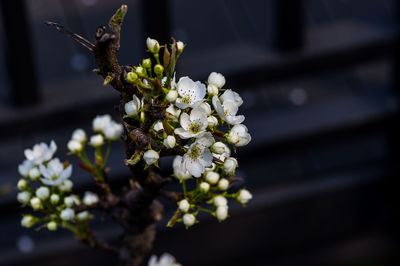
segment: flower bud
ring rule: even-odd
[[[113,141],[119,139],[123,131],[123,129],[122,125],[112,121],[106,125],[103,131],[106,138]]]
[[[142,62],[142,66],[148,69],[151,68],[152,62],[151,64],[151,59],[149,58],[145,59],[143,59]]]
[[[74,198],[73,196],[69,196],[64,198],[64,202],[67,207],[72,207],[74,203]]]
[[[166,137],[163,142],[165,147],[167,147],[169,149],[175,148],[174,147],[176,143],[176,140],[174,136],[170,135],[168,137],[167,135],[167,139]]]
[[[92,136],[91,136],[89,144],[94,147],[100,147],[104,145],[104,139],[103,135],[99,134],[97,134]]]
[[[190,227],[190,226],[194,225],[194,224],[196,220],[195,216],[192,214],[186,214],[184,215],[183,216],[183,222],[186,227]]]
[[[28,186],[28,182],[24,179],[20,179],[17,184],[17,188],[20,190],[25,190]]]
[[[37,210],[41,208],[42,206],[40,199],[37,197],[35,197],[31,199],[30,202],[31,207],[35,210]]]
[[[59,202],[60,198],[59,195],[55,194],[53,194],[50,196],[50,200],[51,204],[55,205]]]
[[[140,105],[138,105],[138,102],[134,100],[127,102],[124,106],[125,111],[128,116],[135,116],[138,112],[140,108]]]
[[[86,134],[84,130],[79,128],[79,129],[74,130],[73,134],[72,135],[72,139],[77,141],[81,143],[85,142],[87,139],[87,138]]]
[[[111,116],[107,114],[105,115],[99,115],[94,118],[92,124],[93,129],[95,132],[99,132],[103,131],[107,124],[111,122]]]
[[[237,199],[240,203],[245,204],[254,197],[252,195],[248,190],[244,189],[241,189],[238,194]]]
[[[208,171],[205,176],[206,181],[211,184],[216,184],[218,182],[219,178],[220,177],[218,173],[212,171]]]
[[[218,125],[218,119],[216,117],[212,116],[208,116],[207,118],[208,126],[209,128],[213,128]]]
[[[208,84],[211,85],[209,84],[216,86],[218,88],[222,88],[225,84],[225,78],[222,74],[214,72],[213,72],[209,75],[208,80]]]
[[[146,164],[151,165],[157,162],[159,158],[159,154],[156,151],[152,150],[147,150],[143,155],[143,159],[145,160]]]
[[[67,146],[70,151],[70,152],[75,153],[77,153],[81,151],[82,149],[83,148],[81,143],[73,139],[68,142]]]
[[[131,84],[135,83],[137,81],[138,77],[138,75],[134,72],[132,71],[127,73],[125,78],[126,82],[130,83]]]
[[[220,195],[219,195],[215,197],[214,196],[213,202],[216,207],[225,206],[227,206],[227,202],[228,203],[226,198]]]
[[[229,187],[229,181],[226,179],[225,178],[221,179],[218,183],[218,187],[220,190],[224,190],[223,191],[228,189]]]
[[[66,192],[71,191],[73,186],[73,182],[71,180],[67,179],[68,180],[64,180],[62,184],[61,182],[61,185],[58,186],[59,190],[64,191],[62,192]]]
[[[37,197],[41,200],[45,200],[49,197],[50,193],[50,191],[48,187],[40,186],[42,187],[39,187],[36,191],[36,193],[35,193]]]
[[[179,209],[180,210],[183,212],[185,212],[185,213],[189,211],[190,207],[190,206],[189,202],[185,199],[182,200],[178,203]]]
[[[33,226],[36,222],[36,220],[34,216],[30,215],[24,215],[22,219],[21,220],[21,226],[24,227],[29,228]]]
[[[209,191],[210,187],[210,185],[206,182],[201,182],[199,186],[201,192],[203,193],[207,193]]]
[[[166,97],[167,101],[172,103],[175,102],[178,96],[178,92],[175,90],[171,90],[167,93]]]
[[[220,142],[215,142],[211,147],[211,151],[214,153],[218,154],[222,154],[226,151],[225,150],[226,145],[224,143]]]
[[[227,140],[229,143],[234,145],[235,144],[239,142],[239,136],[236,134],[228,134]]]
[[[161,121],[158,121],[154,124],[153,129],[157,132],[158,132],[164,129],[163,125]]]
[[[212,112],[211,107],[208,103],[204,102],[200,104],[199,107],[203,109],[207,116],[209,116],[211,113]]]
[[[182,41],[178,41],[177,44],[177,49],[179,54],[182,53],[185,46],[185,45]]]
[[[19,192],[17,195],[17,199],[20,203],[25,205],[26,204],[29,202],[31,195],[31,193],[27,191],[22,191],[24,192]]]
[[[218,88],[216,86],[209,84],[207,87],[207,91],[209,95],[213,96],[218,95]]]
[[[164,71],[164,67],[162,65],[158,64],[157,63],[154,67],[154,73],[158,76],[162,76]]]
[[[65,221],[70,221],[74,219],[75,215],[75,214],[74,210],[70,208],[67,208],[63,210],[62,211],[60,215],[60,218]]]
[[[41,175],[41,174],[38,168],[36,167],[33,168],[29,170],[29,174],[28,174],[31,180],[37,180]]]
[[[77,214],[77,219],[81,221],[83,221],[89,219],[90,216],[88,211],[84,211]]]
[[[98,203],[99,199],[98,195],[92,192],[88,191],[84,194],[83,202],[85,205],[90,206]]]
[[[237,168],[238,164],[237,160],[235,158],[229,157],[224,161],[223,168],[225,172],[229,174],[233,174],[234,173],[236,168]]]
[[[154,54],[159,52],[160,46],[157,40],[153,39],[152,39],[148,37],[146,41],[146,44],[149,51]]]
[[[218,208],[217,206],[216,212],[216,216],[219,221],[223,221],[224,220],[228,217],[228,206],[219,206]]]
[[[146,76],[147,74],[147,73],[146,69],[140,66],[138,67],[137,67],[135,71],[136,71],[137,75],[142,78]]]
[[[50,231],[56,231],[58,227],[57,223],[55,221],[51,221],[47,223],[47,229]]]

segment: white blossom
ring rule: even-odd
[[[209,75],[208,80],[208,84],[214,85],[215,86],[219,88],[222,88],[225,84],[225,78],[222,74],[214,72],[213,72]]]
[[[181,137],[181,138],[186,139],[199,136],[201,134],[205,131],[208,125],[207,118],[207,116],[203,108],[197,107],[199,108],[196,108],[191,111],[190,116],[186,113],[183,113],[180,117],[180,123],[181,127],[180,128],[176,128],[174,132]]]
[[[46,224],[48,225],[46,225],[48,230],[53,231],[57,230],[58,226],[56,222],[55,221],[51,221]]]
[[[208,116],[207,118],[208,126],[209,128],[213,128],[218,125],[218,119],[214,116],[210,115],[212,116]]]
[[[67,148],[68,148],[70,152],[75,153],[82,151],[83,147],[81,143],[80,142],[73,139],[71,139],[67,144]]]
[[[190,208],[190,206],[189,202],[185,199],[181,200],[178,204],[179,208],[182,212],[188,212]]]
[[[223,221],[224,220],[228,217],[228,206],[219,206],[218,208],[217,206],[216,212],[216,216],[219,221]]]
[[[218,188],[221,190],[227,190],[229,187],[229,181],[227,179],[223,178],[224,179],[220,179],[220,181],[218,183]]]
[[[227,100],[222,103],[218,97],[219,96],[213,96],[212,101],[214,107],[219,116],[225,121],[229,124],[234,125],[239,124],[243,122],[245,118],[243,115],[240,115],[236,116],[239,106],[232,100]]]
[[[171,90],[167,93],[166,98],[167,101],[172,103],[175,102],[178,96],[178,92],[175,90]]]
[[[73,196],[69,196],[64,198],[64,203],[67,207],[71,207],[73,206],[75,201]]]
[[[153,129],[157,132],[158,132],[164,129],[162,122],[163,121],[158,121],[154,124]]]
[[[17,188],[20,190],[25,190],[27,188],[28,184],[27,180],[23,179],[20,179],[17,184]]]
[[[221,161],[221,162],[216,161],[219,163],[223,163],[227,157],[228,158],[230,156],[231,152],[228,146],[222,142],[218,144],[218,151],[221,152],[223,148],[224,150],[223,152],[219,154],[217,153],[213,153],[213,157],[214,157]]]
[[[17,198],[18,202],[20,202],[22,204],[27,204],[29,201],[31,197],[31,193],[27,191],[22,191],[17,194]]]
[[[37,197],[35,197],[31,199],[30,202],[31,207],[35,210],[37,210],[41,208],[42,207],[41,200]]]
[[[248,190],[244,189],[241,189],[238,194],[237,199],[240,203],[245,204],[254,197],[252,195]]]
[[[213,200],[214,205],[217,207],[223,206],[227,206],[228,201],[227,200],[226,198],[220,195],[216,196],[215,196]]]
[[[177,49],[179,53],[182,53],[183,49],[184,49],[185,45],[182,41],[178,41],[177,44]]]
[[[96,204],[99,202],[99,198],[97,194],[96,194],[92,192],[88,191],[86,192],[85,193],[83,199],[83,203],[88,206]]]
[[[32,227],[35,223],[35,217],[34,217],[31,215],[24,215],[22,219],[21,220],[21,226],[24,227],[28,228]]]
[[[113,141],[119,139],[123,131],[123,129],[122,125],[113,121],[111,121],[105,126],[103,132],[106,138]]]
[[[185,109],[188,107],[194,108],[201,104],[204,98],[206,92],[206,88],[205,85],[198,81],[195,82],[188,77],[182,77],[177,84],[177,91],[179,95],[179,96],[176,100],[175,104],[178,108]]]
[[[220,142],[216,142],[211,146],[210,150],[214,153],[219,154],[223,154],[225,152],[226,146],[224,143],[219,141]]]
[[[210,183],[211,184],[216,184],[218,182],[220,175],[218,173],[211,171],[207,171],[205,175],[205,177],[206,181]]]
[[[54,205],[58,203],[60,199],[59,195],[55,194],[52,194],[50,197],[50,202]]]
[[[65,209],[61,211],[60,218],[65,221],[70,221],[74,219],[75,215],[75,211],[73,209],[69,208],[65,208]]]
[[[159,158],[159,154],[156,151],[152,150],[147,150],[143,155],[143,159],[145,160],[146,164],[151,165],[157,162]]]
[[[228,142],[238,147],[247,145],[251,140],[251,136],[248,132],[248,130],[246,126],[242,124],[238,124],[238,125],[233,126],[229,133],[227,138]]]
[[[34,165],[32,161],[26,159],[26,160],[22,161],[24,162],[18,166],[18,171],[21,176],[27,177],[29,175],[29,171],[34,167]]]
[[[163,142],[165,147],[169,149],[175,148],[174,147],[176,143],[176,140],[174,136],[172,135],[168,135],[167,138],[165,138]]]
[[[41,164],[39,167],[40,167],[40,171],[43,176],[44,177],[40,179],[44,184],[53,186],[57,186],[61,185],[63,181],[70,177],[72,173],[72,165],[69,165],[65,170],[63,165],[58,158],[56,158],[52,160],[45,166]]]
[[[33,180],[37,180],[41,175],[41,174],[38,168],[36,167],[33,168],[29,170],[29,174],[28,174],[30,179]]]
[[[36,165],[38,165],[46,161],[50,160],[53,156],[57,149],[57,147],[54,141],[52,140],[49,146],[45,143],[36,144],[32,149],[25,149],[24,153],[27,159],[31,161]]]
[[[188,150],[183,157],[183,168],[195,177],[200,177],[202,173],[204,173],[206,167],[211,166],[213,158],[212,154],[208,148],[213,144],[214,140],[210,132],[205,132],[197,138],[195,142],[191,144]]]
[[[86,220],[90,218],[90,215],[88,211],[84,211],[79,213],[76,215],[76,216],[78,220],[82,221]]]
[[[176,262],[174,257],[171,255],[167,253],[163,253],[159,260],[156,255],[152,255],[149,260],[148,265],[149,266],[181,266],[180,264]]]
[[[61,191],[67,192],[72,190],[73,184],[73,182],[71,180],[67,179],[63,181],[58,187]]]
[[[224,103],[230,101],[231,101],[237,105],[239,108],[243,103],[243,101],[239,94],[235,92],[230,89],[227,89],[220,97],[220,98],[223,104]]]
[[[36,193],[35,193],[38,198],[42,200],[46,200],[50,195],[50,191],[48,187],[43,186],[39,187],[36,191]]]
[[[81,143],[85,142],[87,139],[87,137],[85,131],[82,129],[79,128],[75,130],[74,131],[72,135],[72,139],[77,141]]]
[[[185,180],[191,178],[191,174],[185,169],[184,168],[182,160],[182,156],[179,156],[179,155],[174,158],[173,165],[174,175],[180,180]]]
[[[225,160],[223,166],[225,172],[229,174],[233,174],[234,173],[236,168],[237,168],[238,164],[237,160],[234,158],[230,157]]]
[[[160,46],[157,40],[153,39],[149,37],[146,39],[146,43],[148,50],[152,53],[158,53],[158,52],[160,48]]]
[[[218,95],[219,90],[218,89],[215,85],[209,84],[207,87],[207,91],[209,95],[213,96]]]
[[[210,185],[206,182],[201,182],[199,186],[201,192],[206,193],[209,191],[210,187]]]
[[[102,132],[106,125],[112,121],[111,118],[111,116],[107,114],[103,115],[99,115],[95,117],[92,123],[93,131],[98,132]]]
[[[139,98],[134,94],[133,96],[133,100],[130,101],[125,104],[124,107],[125,111],[128,116],[135,116],[139,111],[141,107],[141,102]]]
[[[97,134],[92,136],[91,137],[89,143],[91,145],[94,147],[102,147],[100,146],[104,145],[104,139],[103,135],[99,134]]]
[[[193,214],[185,213],[187,214],[183,215],[183,222],[186,227],[190,227],[190,226],[194,225],[194,224],[196,221],[196,219],[194,215]]]

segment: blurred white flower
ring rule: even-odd
[[[83,221],[89,219],[90,215],[88,211],[85,211],[78,213],[76,216],[78,220]]]
[[[74,131],[72,135],[72,140],[75,140],[81,143],[85,142],[87,139],[87,137],[85,131],[82,129],[79,128],[75,130]]]
[[[180,128],[176,128],[174,132],[181,137],[181,138],[186,139],[199,136],[201,134],[205,131],[208,125],[207,118],[207,116],[203,108],[198,107],[198,108],[193,109],[190,114],[190,117],[187,113],[183,113],[180,117],[180,123],[181,127]]]
[[[73,209],[69,208],[65,208],[65,209],[61,211],[60,218],[65,221],[70,221],[74,219],[75,215],[75,211]]]
[[[113,141],[119,139],[123,131],[123,129],[122,125],[113,121],[111,121],[105,126],[103,132],[106,138]]]
[[[185,180],[191,178],[191,174],[185,169],[184,168],[182,160],[183,157],[178,155],[174,158],[173,165],[174,175],[180,180]]]
[[[67,179],[63,181],[58,187],[61,191],[66,192],[71,191],[73,186],[73,182],[71,180]]]
[[[82,142],[76,141],[78,140],[71,139],[67,144],[67,148],[68,148],[70,152],[74,153],[78,153],[78,152],[82,151],[83,147],[81,143]]]
[[[222,74],[215,72],[213,72],[209,75],[208,80],[208,84],[210,84],[216,86],[218,88],[222,88],[225,84],[225,78]]]
[[[42,165],[38,166],[40,167],[40,171],[43,176],[44,177],[40,179],[44,184],[54,186],[58,186],[62,184],[64,180],[65,180],[71,176],[72,172],[72,165],[69,165],[65,170],[63,165],[58,158],[55,158],[48,163],[47,166]]]
[[[171,255],[167,253],[163,253],[159,260],[156,255],[152,255],[149,260],[148,265],[149,266],[181,266],[180,264],[176,262],[174,257]]]
[[[92,123],[93,131],[98,132],[102,132],[106,125],[110,122],[111,122],[111,116],[107,114],[103,115],[99,115],[95,117]]]
[[[33,180],[37,180],[41,175],[41,174],[38,168],[36,167],[33,168],[29,170],[29,174],[28,174],[30,179]]]
[[[221,206],[217,207],[216,212],[216,216],[219,221],[221,221],[225,220],[228,216],[228,206],[224,205],[226,206]]]
[[[182,77],[177,84],[177,91],[179,95],[179,96],[176,100],[175,104],[178,108],[185,109],[188,107],[194,108],[201,104],[204,98],[206,92],[206,88],[205,85],[198,81],[195,82],[188,77]]]
[[[206,193],[209,191],[210,187],[210,185],[206,182],[201,182],[199,186],[201,192]]]
[[[220,175],[218,173],[211,171],[207,171],[205,175],[205,178],[208,183],[212,184],[216,184],[218,182]]]
[[[18,191],[19,190],[24,190],[28,187],[28,183],[27,180],[23,179],[20,179],[17,184]]]
[[[104,143],[104,139],[103,135],[99,134],[98,134],[91,136],[89,143],[91,145],[94,147],[101,147]]]
[[[146,164],[151,165],[157,162],[159,158],[159,154],[156,151],[152,150],[147,150],[143,155],[143,159],[145,160]]]
[[[24,162],[18,166],[18,171],[21,176],[27,177],[29,175],[29,171],[33,168],[34,165],[32,161],[26,159],[26,160],[22,161]]]
[[[31,207],[35,210],[37,210],[41,208],[42,207],[41,200],[37,197],[35,197],[31,199],[30,202]]]
[[[221,190],[223,190],[223,191],[228,189],[229,187],[229,181],[227,179],[223,178],[219,180],[218,184],[218,188]]]
[[[194,225],[194,224],[196,221],[196,219],[194,215],[192,214],[186,213],[188,214],[183,215],[183,222],[186,227],[190,227],[190,226]]]
[[[92,192],[88,191],[86,192],[85,193],[83,199],[83,203],[88,206],[96,204],[99,202],[99,198],[97,194],[96,194]]]
[[[241,189],[238,194],[237,199],[240,203],[245,204],[254,197],[252,195],[248,190],[244,189]]]
[[[172,135],[168,135],[167,138],[165,138],[163,142],[165,147],[169,149],[175,148],[174,147],[176,143],[176,140],[174,136]]]
[[[42,187],[39,187],[36,191],[36,193],[35,193],[38,198],[42,200],[46,200],[50,195],[50,191],[48,187],[40,186]]]
[[[185,199],[184,199],[180,201],[179,201],[178,205],[179,209],[183,212],[188,212],[190,207],[190,206],[189,202]]]
[[[35,223],[35,217],[34,217],[31,215],[24,215],[22,219],[21,220],[21,226],[24,227],[28,228],[32,227]]]
[[[31,193],[27,191],[22,191],[24,192],[19,192],[17,195],[17,200],[22,204],[26,204],[30,201],[31,195]]]
[[[227,200],[226,198],[220,195],[216,196],[215,196],[213,200],[214,205],[217,207],[223,206],[227,206],[228,201]]]
[[[50,202],[54,205],[58,203],[60,199],[59,195],[55,194],[52,194],[50,197]]]
[[[45,143],[36,144],[32,149],[25,149],[24,153],[27,159],[31,161],[36,165],[38,165],[46,161],[50,160],[53,156],[57,149],[57,147],[54,141],[52,140],[49,146]]]
[[[246,126],[242,124],[238,124],[238,125],[233,126],[229,133],[227,138],[228,142],[238,147],[247,145],[251,140],[251,136],[248,132],[248,130]]]
[[[178,41],[177,44],[177,48],[179,53],[182,53],[183,49],[184,49],[185,45],[182,41]]]

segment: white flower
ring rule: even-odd
[[[218,95],[219,90],[218,89],[215,85],[209,84],[207,87],[207,91],[209,95],[213,96]]]
[[[70,151],[70,152],[75,153],[79,152],[81,151],[83,147],[81,143],[80,142],[73,139],[71,140],[67,143],[67,146]]]
[[[38,198],[42,200],[46,200],[49,196],[50,195],[50,191],[48,187],[40,186],[42,187],[39,187],[36,191],[36,193],[35,193]]]
[[[218,182],[220,175],[218,173],[210,171],[207,171],[205,175],[205,177],[206,181],[210,183],[211,184],[216,184]]]
[[[113,121],[111,121],[105,126],[103,132],[106,138],[110,140],[115,140],[119,139],[123,131],[123,129],[122,125]]]
[[[227,206],[227,202],[228,203],[226,198],[220,195],[216,196],[215,196],[213,200],[214,205],[217,207],[223,206]]]
[[[157,132],[158,132],[164,129],[162,122],[163,121],[158,121],[154,124],[153,129]]]
[[[200,104],[199,107],[200,108],[202,108],[208,117],[211,113],[212,111],[211,108],[211,107],[208,103],[204,102]]]
[[[191,111],[190,116],[186,113],[183,113],[180,117],[180,123],[181,127],[180,128],[176,128],[174,132],[181,137],[181,138],[186,139],[199,136],[201,134],[205,131],[208,125],[207,118],[207,116],[203,108],[197,107],[199,108],[196,108]]]
[[[180,264],[176,262],[174,257],[171,255],[167,253],[163,253],[159,260],[157,260],[157,256],[156,255],[152,255],[149,260],[148,265],[149,266],[181,266]]]
[[[35,217],[34,217],[31,215],[24,215],[22,219],[21,220],[21,226],[28,228],[32,227],[36,222],[35,221]]]
[[[209,191],[210,187],[210,185],[206,182],[201,182],[199,186],[201,192],[206,193]]]
[[[219,154],[223,154],[225,152],[226,146],[224,143],[219,141],[220,142],[216,142],[212,145],[210,150],[214,153]]]
[[[241,189],[238,194],[237,199],[240,203],[245,204],[254,197],[252,195],[248,190],[244,189]]]
[[[98,132],[102,132],[106,125],[111,122],[111,116],[107,114],[103,115],[99,115],[95,117],[92,123],[93,131]]]
[[[77,214],[77,219],[81,221],[83,221],[89,219],[90,216],[88,211],[84,211]]]
[[[52,140],[49,146],[45,143],[42,142],[42,143],[34,145],[33,149],[25,149],[24,153],[27,159],[31,161],[36,165],[38,165],[46,161],[50,160],[56,151],[57,147],[54,141]]]
[[[146,43],[148,50],[152,53],[158,53],[158,52],[160,48],[160,46],[157,40],[153,39],[149,37],[148,37],[146,41]]]
[[[220,98],[223,104],[226,102],[231,101],[235,103],[238,107],[242,105],[243,103],[243,101],[239,94],[235,92],[230,89],[227,89],[220,97]]]
[[[178,41],[177,44],[177,48],[179,53],[182,53],[183,49],[184,49],[185,45],[182,41]]]
[[[18,166],[18,171],[21,176],[27,177],[29,173],[29,172],[33,167],[34,165],[32,161],[28,160],[24,160],[23,163]]]
[[[75,215],[75,213],[73,209],[69,208],[65,208],[64,211],[63,209],[60,215],[60,218],[65,221],[70,221],[74,219]]]
[[[206,132],[199,136],[194,143],[192,143],[187,152],[183,157],[183,168],[195,177],[200,177],[202,173],[204,173],[206,167],[208,167],[212,165],[213,156],[208,147],[209,147],[213,144],[214,140],[210,132]]]
[[[28,184],[28,182],[24,179],[20,179],[17,184],[17,188],[20,190],[25,190],[27,188]]]
[[[213,157],[214,157],[223,162],[224,162],[226,158],[230,156],[231,152],[229,148],[226,144],[222,143],[221,143],[217,145],[218,149],[218,150],[220,153],[223,148],[224,150],[223,152],[219,154],[217,153],[213,153]],[[222,162],[217,162],[220,163]]]
[[[212,116],[208,116],[207,119],[209,129],[210,128],[214,128],[218,123],[218,119],[216,117]]]
[[[179,208],[182,212],[188,212],[190,208],[190,206],[189,202],[185,199],[181,200],[178,204]]]
[[[228,100],[224,101],[221,105],[221,102],[218,96],[213,96],[212,101],[214,107],[219,116],[225,121],[229,124],[235,125],[243,122],[245,118],[243,115],[240,115],[236,116],[239,106],[235,102],[231,100]]]
[[[167,93],[166,98],[167,101],[172,103],[175,102],[178,96],[178,92],[175,90],[171,90]]]
[[[84,130],[79,128],[79,129],[74,130],[73,134],[72,135],[72,139],[77,141],[81,143],[85,142],[87,139],[87,138],[86,134]]]
[[[57,230],[58,226],[56,222],[55,221],[51,221],[47,223],[47,229],[51,231],[53,231]]]
[[[225,178],[221,179],[218,183],[218,188],[221,190],[227,190],[229,187],[229,181],[226,179]]]
[[[219,206],[218,208],[217,206],[216,212],[216,216],[219,221],[223,221],[224,220],[228,217],[228,206]]]
[[[44,184],[53,186],[57,186],[61,185],[63,181],[70,177],[72,173],[72,165],[69,165],[65,170],[63,165],[58,158],[56,158],[52,160],[45,166],[41,164],[39,167],[40,167],[40,171],[43,176],[44,177],[40,179]]]
[[[182,77],[177,84],[177,91],[180,97],[177,98],[175,104],[178,108],[185,109],[188,107],[194,108],[198,106],[203,100],[206,92],[206,88],[205,85],[200,82],[199,81],[195,82],[188,77]]]
[[[242,124],[238,124],[238,125],[233,126],[229,133],[227,138],[228,142],[238,147],[247,145],[251,140],[251,136],[248,132],[248,130],[246,126]]]
[[[30,202],[31,207],[35,210],[37,210],[41,208],[42,207],[41,200],[39,198],[35,197],[31,199]]]
[[[170,135],[168,135],[167,138],[165,138],[163,142],[165,147],[169,149],[175,148],[174,147],[176,143],[176,140],[174,136]]]
[[[28,174],[30,179],[33,180],[37,180],[41,175],[41,174],[38,168],[36,167],[33,168],[29,170],[29,174]]]
[[[31,195],[31,193],[27,191],[22,191],[24,192],[19,192],[17,195],[17,200],[22,204],[27,204],[29,202]]]
[[[238,164],[237,160],[234,158],[230,157],[225,160],[223,166],[225,172],[229,174],[233,174],[234,173],[236,168],[237,168]]]
[[[59,195],[55,194],[52,194],[50,197],[50,202],[54,205],[58,203],[60,199]]]
[[[175,108],[173,104],[170,104],[168,108],[167,107],[166,112],[172,115],[172,117],[176,118],[177,119],[182,111],[180,109],[176,108]]]
[[[83,203],[88,206],[96,204],[99,202],[99,198],[97,194],[96,194],[92,192],[88,191],[84,193]]]
[[[69,196],[64,198],[64,202],[67,207],[72,207],[75,201],[73,196]]]
[[[225,78],[222,74],[214,72],[213,72],[209,75],[208,80],[208,84],[214,85],[215,86],[219,88],[222,88],[225,84]]]
[[[157,162],[159,158],[159,154],[156,151],[152,150],[147,150],[143,155],[143,159],[145,160],[146,164],[151,165]]]
[[[184,215],[183,216],[183,222],[186,227],[190,227],[190,226],[194,225],[194,224],[196,220],[195,216],[192,214],[188,214],[188,213]]]
[[[134,94],[133,96],[133,100],[130,101],[125,104],[124,107],[125,111],[128,116],[135,116],[139,111],[141,107],[141,102],[139,98]]]
[[[101,147],[104,143],[104,139],[103,135],[99,134],[98,134],[91,136],[89,144],[93,146],[94,147]]]
[[[179,155],[174,158],[173,165],[174,175],[180,180],[185,180],[191,178],[191,174],[185,169],[184,169],[182,161],[182,156],[179,156]]]
[[[67,179],[63,181],[58,187],[61,191],[68,192],[66,191],[71,191],[73,186],[73,182],[71,180]]]

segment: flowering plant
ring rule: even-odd
[[[239,162],[232,155],[231,149],[236,152],[236,148],[246,145],[252,140],[246,126],[242,124],[246,117],[237,114],[243,102],[239,94],[225,87],[225,78],[222,74],[214,72],[209,75],[207,82],[194,81],[188,77],[176,78],[175,66],[185,47],[183,43],[175,40],[169,45],[160,45],[156,39],[147,38],[146,42],[151,58],[146,58],[137,66],[119,66],[116,56],[119,46],[120,30],[127,8],[124,4],[109,21],[110,33],[103,26],[96,30],[96,44],[66,30],[62,26],[52,22],[47,23],[68,34],[93,52],[98,66],[96,72],[104,78],[104,85],[110,84],[121,95],[120,108],[121,123],[114,122],[109,114],[97,116],[92,123],[93,133],[90,137],[81,129],[76,129],[67,145],[71,155],[79,157],[79,166],[92,175],[102,192],[101,196],[89,191],[82,196],[72,193],[72,165],[54,157],[57,147],[53,140],[49,145],[41,143],[25,151],[26,160],[17,168],[22,177],[18,182],[18,201],[24,206],[33,208],[34,213],[24,215],[21,222],[24,227],[38,226],[50,230],[56,230],[60,227],[70,230],[84,243],[115,253],[119,256],[123,265],[138,265],[151,249],[155,233],[154,223],[161,220],[163,207],[155,198],[161,194],[176,203],[176,210],[167,223],[168,228],[182,222],[187,229],[197,223],[199,212],[205,212],[215,217],[221,222],[229,217],[228,199],[232,198],[244,205],[253,197],[247,189],[232,191],[231,184],[241,180],[234,175]],[[106,167],[112,143],[119,139],[124,142],[126,154],[125,165],[129,167],[132,176],[127,182],[129,188],[120,193],[112,191],[108,181],[110,170]],[[95,210],[102,211],[106,215],[110,215],[125,229],[120,246],[114,246],[98,238],[90,228],[89,220],[95,218]],[[181,183],[182,191],[168,191],[163,186],[172,180],[159,174],[159,158],[174,155],[172,176]],[[159,262],[155,256],[150,259],[149,265],[178,265],[170,254],[164,254]],[[94,154],[92,159],[86,154],[92,149]],[[187,182],[192,182],[192,189],[188,189]]]

